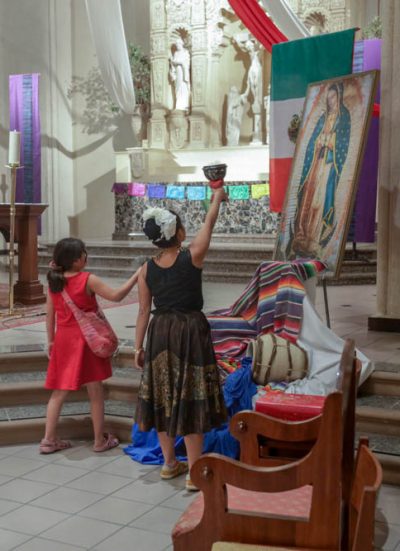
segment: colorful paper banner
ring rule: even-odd
[[[127,189],[127,184],[125,183],[114,183],[111,191],[115,194],[122,194],[126,193]]]
[[[203,185],[182,185],[155,183],[143,183],[139,182],[125,183],[115,182],[111,190],[116,194],[122,194],[127,192],[129,196],[143,197],[147,195],[149,199],[163,199],[165,198],[177,200],[182,200],[186,199],[191,201],[195,200],[202,201],[206,199],[211,199],[213,191],[209,186]],[[258,199],[269,195],[269,183],[255,183],[253,184],[225,185],[224,189],[231,200],[247,200],[251,197],[253,199]]]
[[[261,184],[253,184],[251,187],[251,197],[254,199],[259,199],[264,196],[268,196],[269,194],[269,184],[265,183]]]
[[[133,196],[141,197],[145,196],[146,192],[146,185],[143,183],[134,182],[129,184],[128,185],[128,195]]]
[[[187,199],[190,200],[205,200],[206,196],[206,190],[205,186],[188,186],[187,189]]]
[[[185,186],[177,185],[173,185],[169,184],[171,185],[167,185],[167,191],[166,196],[168,199],[183,200],[185,199]]]
[[[229,186],[229,199],[232,200],[245,200],[249,199],[250,195],[249,185],[246,184],[244,185]]]
[[[213,191],[208,185],[207,190],[207,197],[206,197],[208,200],[211,199],[213,192]],[[225,192],[228,193],[228,187],[226,184],[224,187]]]
[[[148,197],[151,199],[161,199],[165,198],[166,190],[165,185],[161,184],[148,184],[147,187]]]

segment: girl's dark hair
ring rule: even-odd
[[[72,268],[73,263],[81,258],[82,254],[86,252],[85,244],[80,239],[70,238],[64,238],[56,243],[53,253],[53,258],[50,271],[48,271],[47,278],[50,290],[55,293],[63,291],[66,281],[64,273]]]
[[[176,230],[175,235],[168,240],[164,238],[160,240],[161,234],[161,229],[159,225],[157,225],[154,218],[149,218],[145,223],[143,230],[148,239],[152,240],[153,244],[160,248],[166,248],[174,246],[180,244],[177,238],[177,234],[180,229],[183,229],[183,225],[180,216],[171,209],[166,209],[170,212],[176,216]]]

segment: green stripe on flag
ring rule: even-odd
[[[272,51],[271,101],[277,101],[304,97],[309,83],[337,77],[351,73],[355,29],[350,29],[333,33],[286,42],[274,45]]]

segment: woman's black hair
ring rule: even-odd
[[[177,234],[180,229],[183,229],[183,225],[180,216],[171,209],[166,209],[171,213],[176,216],[176,228],[175,235],[168,240],[164,238],[160,239],[161,235],[161,229],[159,225],[157,225],[154,218],[150,218],[146,221],[144,225],[143,230],[146,236],[151,240],[153,244],[160,248],[166,248],[174,246],[179,245]]]
[[[64,272],[71,270],[73,263],[81,258],[82,254],[86,253],[85,245],[82,240],[74,238],[64,238],[56,243],[53,253],[53,259],[51,265],[51,269],[48,271],[47,278],[50,290],[55,293],[63,291],[66,281]]]

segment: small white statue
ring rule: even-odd
[[[270,110],[270,86],[269,84],[267,94],[264,98],[265,119],[265,144],[269,144],[269,130]]]
[[[262,66],[259,58],[260,46],[253,40],[248,39],[244,40],[242,33],[235,38],[235,40],[239,47],[245,52],[249,54],[251,61],[247,76],[246,90],[241,96],[251,103],[252,112],[254,116],[253,123],[253,127],[252,144],[258,144],[262,143],[261,124],[261,114],[263,105],[262,82]]]
[[[169,59],[170,68],[169,71],[169,75],[174,92],[174,109],[179,110],[188,111],[190,107],[190,95],[191,91],[190,80],[190,55],[188,50],[184,46],[183,40],[179,37],[175,41],[175,50],[173,54]]]
[[[227,100],[227,115],[226,130],[227,146],[236,146],[239,144],[240,132],[242,121],[244,105],[246,98],[240,94],[236,86],[231,86]]]

